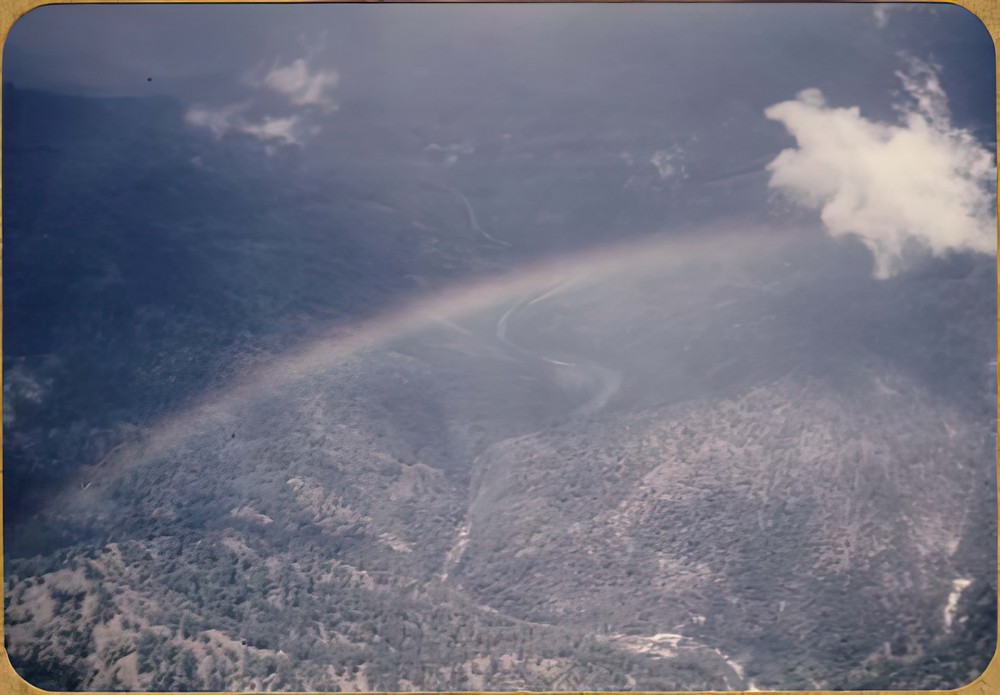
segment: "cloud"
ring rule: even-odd
[[[887,26],[889,19],[889,13],[892,8],[892,5],[879,3],[873,5],[873,14],[876,25],[879,29],[885,28]]]
[[[339,83],[339,74],[334,70],[316,70],[311,72],[305,59],[300,58],[285,67],[273,67],[257,84],[287,97],[294,106],[321,106],[327,109],[337,109],[330,93]]]
[[[994,156],[967,131],[952,126],[946,96],[934,67],[914,58],[906,58],[907,70],[897,73],[906,94],[897,108],[902,118],[895,124],[867,120],[857,107],[844,108],[830,107],[819,89],[804,89],[796,98],[765,109],[767,118],[780,122],[796,140],[797,147],[783,150],[767,167],[771,174],[769,185],[802,206],[820,210],[821,221],[832,236],[855,236],[869,248],[875,260],[874,276],[885,279],[905,270],[915,257],[929,253],[937,257],[962,250],[990,254],[996,253],[995,170]]]
[[[935,15],[939,14],[939,8],[933,4],[913,3],[897,2],[878,3],[872,4],[872,13],[875,24],[878,29],[884,29],[888,26],[891,16],[896,15],[901,12],[912,13],[922,13],[931,15]]]
[[[949,109],[946,94],[941,86],[937,71],[933,66],[910,56],[902,55],[903,59],[906,63],[907,70],[897,70],[895,74],[902,84],[910,99],[894,105],[906,121],[912,113],[925,116],[934,128],[941,131],[951,130]]]
[[[299,122],[299,118],[293,116],[278,118],[266,117],[259,123],[247,123],[242,125],[240,129],[244,132],[255,136],[263,140],[275,139],[290,143],[298,142],[295,132]]]
[[[336,70],[311,69],[303,57],[283,66],[276,65],[262,77],[244,76],[242,83],[254,90],[243,102],[217,107],[198,105],[189,109],[185,116],[188,123],[210,130],[216,137],[221,137],[228,132],[233,131],[253,136],[269,145],[284,144],[302,144],[303,138],[317,134],[320,129],[316,119],[320,114],[335,111],[338,107],[330,94],[340,80]]]
[[[682,153],[679,147],[675,146],[670,150],[658,150],[653,153],[649,161],[656,169],[660,179],[664,181],[675,176],[679,176],[684,179],[688,178],[688,175],[685,164],[681,163]]]
[[[193,125],[209,129],[216,137],[220,137],[233,127],[233,120],[240,112],[246,109],[248,105],[244,104],[235,104],[217,109],[212,109],[201,106],[195,106],[188,110],[185,116],[186,121]]]
[[[257,122],[244,118],[243,113],[250,107],[246,102],[216,109],[199,106],[191,108],[186,114],[187,123],[208,129],[219,139],[228,132],[233,131],[251,135],[263,141],[277,141],[288,144],[300,143],[297,133],[300,129],[300,120],[299,116],[271,117],[266,116]]]
[[[657,170],[661,180],[664,180],[674,175],[675,171],[674,166],[670,163],[672,158],[669,152],[662,150],[657,150],[651,157],[650,162]]]

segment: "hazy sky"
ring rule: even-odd
[[[47,6],[32,11],[15,24],[4,50],[4,77],[18,86],[101,96],[169,96],[183,103],[186,124],[220,138],[232,132],[252,136],[271,146],[320,147],[361,110],[410,130],[458,120],[467,135],[460,143],[426,143],[454,162],[486,137],[498,138],[523,109],[551,112],[561,128],[601,138],[623,122],[633,131],[648,122],[661,132],[663,144],[651,158],[661,177],[709,179],[771,164],[771,185],[805,208],[815,208],[832,235],[857,235],[872,250],[878,277],[896,273],[913,243],[939,254],[953,248],[989,252],[993,247],[992,159],[993,119],[992,43],[978,18],[953,5],[547,5]]]
[[[689,87],[694,62],[708,74],[722,72],[755,77],[750,84],[735,79],[728,89],[766,91],[807,75],[815,80],[839,82],[849,76],[854,92],[888,86],[886,70],[898,50],[937,54],[956,71],[979,65],[992,54],[992,44],[977,17],[954,5],[906,6],[857,4],[813,5],[505,5],[320,5],[208,5],[41,6],[15,23],[4,50],[5,78],[31,85],[86,92],[137,95],[163,92],[188,99],[236,92],[247,73],[303,58],[315,69],[336,69],[343,79],[342,89],[364,91],[364,83],[380,68],[465,72],[557,69],[567,63],[625,57],[674,59],[657,67],[664,89]],[[993,96],[968,97],[980,106]]]

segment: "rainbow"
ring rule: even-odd
[[[240,409],[303,379],[311,378],[336,365],[392,341],[443,322],[464,331],[454,322],[508,302],[538,302],[574,286],[590,285],[616,275],[638,276],[655,271],[671,272],[709,262],[722,269],[773,253],[790,238],[787,232],[759,229],[736,233],[689,233],[682,236],[655,235],[535,263],[516,271],[421,296],[375,318],[335,331],[301,348],[287,352],[266,365],[238,378],[222,390],[204,395],[196,404],[153,425],[139,443],[122,446],[108,463],[111,471],[126,468],[168,451],[188,437],[207,428],[217,429],[237,419]]]

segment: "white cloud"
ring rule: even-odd
[[[233,121],[238,114],[247,108],[247,104],[235,104],[217,109],[212,109],[201,106],[196,106],[188,110],[185,116],[187,122],[193,125],[209,129],[216,137],[220,137],[233,127]]]
[[[892,5],[879,3],[873,5],[873,14],[876,25],[879,29],[885,28],[887,26],[889,19],[889,13],[892,8]]]
[[[320,70],[310,71],[305,59],[300,58],[285,67],[273,67],[258,84],[286,96],[294,106],[322,106],[328,109],[335,109],[336,105],[329,93],[339,84],[339,74],[334,70]]]
[[[299,142],[295,134],[299,121],[298,117],[293,116],[278,118],[266,117],[259,123],[245,123],[239,127],[241,131],[255,136],[263,140],[278,140],[288,143],[294,143]]]
[[[829,106],[819,89],[806,89],[794,99],[766,108],[765,116],[781,123],[797,141],[797,147],[784,150],[767,166],[772,175],[769,184],[799,204],[818,209],[825,226],[832,236],[853,236],[861,240],[875,256],[874,276],[885,279],[904,270],[917,252],[939,256],[955,251],[971,251],[991,254],[996,252],[995,169],[993,154],[966,131],[951,126],[946,96],[933,66],[909,58],[907,71],[899,73],[907,98],[899,106],[902,121],[896,125],[865,119],[858,107],[838,108]]]
[[[241,115],[248,108],[248,104],[242,103],[216,109],[199,106],[191,108],[186,114],[186,120],[193,125],[208,128],[218,139],[230,131],[240,132],[254,136],[263,141],[278,141],[288,144],[300,142],[297,136],[300,120],[298,116],[278,117],[265,117],[259,122],[250,121]]]
[[[686,168],[683,162],[683,152],[679,146],[675,145],[669,149],[663,149],[655,151],[651,156],[649,161],[656,169],[661,181],[676,177],[683,179],[688,179],[688,174]]]
[[[656,168],[661,180],[665,180],[674,175],[675,169],[671,162],[671,154],[664,150],[658,150],[651,156],[650,163]]]
[[[900,58],[906,62],[907,70],[898,70],[894,73],[901,81],[909,99],[904,102],[895,105],[905,120],[910,118],[911,114],[922,115],[926,117],[934,128],[941,131],[950,131],[950,111],[945,93],[938,77],[938,67],[904,54]]]
[[[217,138],[231,131],[251,135],[268,144],[270,152],[276,144],[301,144],[303,138],[316,135],[320,129],[316,121],[317,111],[307,107],[319,107],[324,112],[334,111],[338,108],[330,93],[340,81],[335,70],[311,70],[305,58],[300,58],[285,66],[275,66],[261,78],[248,75],[243,78],[243,83],[255,90],[245,101],[221,107],[195,106],[187,112],[186,119],[189,124],[209,129]],[[283,97],[276,100],[261,93],[263,89],[275,93]]]
[[[893,2],[876,3],[872,5],[872,11],[875,24],[878,29],[884,29],[889,23],[892,16],[902,12],[913,13],[915,12],[935,15],[939,13],[939,9],[935,4],[914,3],[904,2],[900,0]]]

